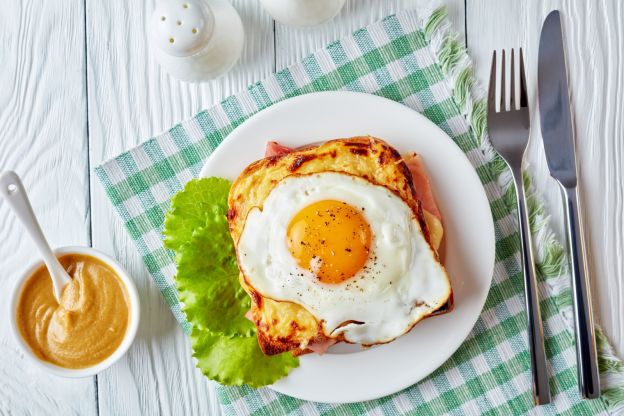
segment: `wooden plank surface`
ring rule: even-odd
[[[560,9],[566,38],[570,91],[575,120],[579,179],[585,209],[583,214],[589,251],[589,265],[593,288],[594,307],[597,318],[620,354],[624,351],[624,327],[621,320],[624,315],[624,161],[624,105],[622,101],[624,88],[624,1],[547,0],[542,2],[505,0],[467,0],[466,18],[468,49],[474,61],[478,77],[486,86],[492,50],[523,46],[525,51],[533,128],[532,129],[529,160],[538,188],[544,195],[558,233],[562,235],[562,204],[558,187],[548,173],[540,135],[537,102],[537,55],[541,26],[547,14],[554,9]]]
[[[32,205],[52,246],[75,245],[88,245],[90,241],[90,220],[88,200],[88,174],[84,72],[84,10],[82,2],[72,1],[43,2],[26,0],[3,2],[0,17],[0,149],[0,170],[13,170],[20,174],[29,193]],[[97,414],[94,377],[77,380],[57,378],[35,367],[18,348],[10,332],[7,307],[10,293],[20,273],[38,258],[34,245],[5,203],[0,200],[0,284],[2,288],[2,318],[0,322],[0,414]]]
[[[232,0],[245,25],[246,43],[242,61],[223,78],[209,83],[187,84],[172,79],[158,68],[148,49],[145,27],[156,0],[142,2],[64,0],[57,2],[8,2],[0,16],[0,126],[0,169],[14,169],[23,176],[43,226],[54,245],[90,244],[120,260],[135,279],[142,298],[142,321],[136,341],[124,359],[94,379],[67,380],[49,376],[32,367],[19,352],[9,332],[6,320],[0,322],[0,413],[107,414],[218,414],[213,388],[195,368],[187,341],[175,322],[95,177],[87,170],[136,145],[235,92],[360,27],[398,10],[427,6],[429,0],[348,0],[340,14],[331,22],[309,29],[290,28],[274,22],[255,0]],[[467,44],[479,78],[486,82],[492,49],[525,46],[533,116],[536,121],[535,78],[538,37],[542,21],[551,8],[561,8],[564,12],[573,103],[575,111],[580,163],[596,301],[602,324],[620,352],[624,351],[624,331],[620,318],[624,313],[624,264],[623,165],[624,107],[620,99],[624,94],[624,4],[618,1],[550,0],[541,2],[508,0],[465,0],[446,0],[455,30],[467,36]],[[0,282],[6,287],[32,255],[33,246],[0,201]],[[558,189],[546,172],[538,128],[533,130],[530,158],[538,187],[544,191],[556,227],[562,226]]]
[[[87,1],[88,60],[87,64],[90,152],[91,165],[95,166],[208,107],[274,71],[273,22],[256,1],[237,0],[232,2],[240,13],[247,35],[242,59],[227,75],[218,80],[199,84],[183,83],[171,78],[159,68],[149,52],[145,27],[155,3]],[[93,245],[116,258],[127,267],[137,284],[142,304],[140,328],[136,340],[126,356],[117,364],[98,376],[98,395],[101,414],[216,414],[218,410],[212,387],[195,367],[187,340],[171,314],[160,293],[151,280],[136,250],[96,178],[91,176],[92,195]]]

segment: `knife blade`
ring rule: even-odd
[[[538,93],[541,127],[547,161],[551,175],[565,186],[572,187],[576,185],[576,167],[574,145],[569,100],[565,55],[563,47],[563,38],[559,13],[556,9],[548,15],[543,25],[539,43],[538,76]]]
[[[567,230],[567,241],[570,260],[571,282],[575,323],[575,334],[579,390],[583,398],[595,398],[600,396],[600,387],[589,279],[584,250],[585,245],[581,217],[578,203],[577,172],[575,152],[575,143],[571,118],[565,55],[560,15],[558,11],[552,11],[545,20],[540,37],[538,57],[538,98],[542,136],[548,166],[552,177],[558,181],[564,194]]]

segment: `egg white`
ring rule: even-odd
[[[237,246],[239,265],[249,284],[263,296],[277,300],[294,302],[303,306],[320,321],[327,336],[334,337],[342,333],[347,341],[367,345],[391,341],[406,332],[418,321],[446,302],[450,292],[450,284],[444,268],[439,262],[424,237],[419,223],[408,205],[399,197],[383,186],[374,185],[362,178],[333,172],[326,172],[303,176],[291,176],[281,181],[266,198],[262,210],[254,208],[249,213]],[[303,208],[320,200],[336,200],[345,202],[360,210],[371,227],[372,237],[370,253],[367,263],[354,277],[340,284],[320,283],[311,271],[300,268],[288,249],[287,228],[293,217]]]

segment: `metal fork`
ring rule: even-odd
[[[519,52],[520,92],[519,103],[516,102],[515,83],[514,52],[512,48],[511,53],[511,70],[510,109],[506,104],[505,59],[505,51],[502,52],[500,85],[496,85],[496,50],[493,54],[488,95],[488,127],[490,140],[494,148],[506,162],[512,173],[515,184],[518,208],[518,220],[520,225],[521,253],[523,270],[528,327],[528,336],[533,382],[533,394],[535,402],[539,405],[551,402],[544,345],[542,324],[537,291],[537,284],[526,199],[523,186],[522,161],[529,140],[530,121],[526,87],[526,82],[522,49]],[[500,111],[496,110],[496,89],[500,89]]]

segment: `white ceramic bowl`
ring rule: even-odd
[[[140,306],[138,294],[135,286],[129,275],[115,260],[95,249],[86,247],[68,246],[53,250],[56,256],[73,253],[91,256],[103,262],[112,268],[124,284],[129,300],[129,323],[124,337],[118,348],[106,359],[90,367],[75,369],[64,368],[42,360],[34,354],[19,332],[16,320],[16,308],[24,281],[44,262],[38,261],[26,268],[17,281],[11,294],[10,308],[9,312],[12,331],[17,342],[27,357],[39,367],[58,376],[73,378],[88,377],[97,374],[110,366],[123,356],[134,340],[138,327],[140,315]]]

